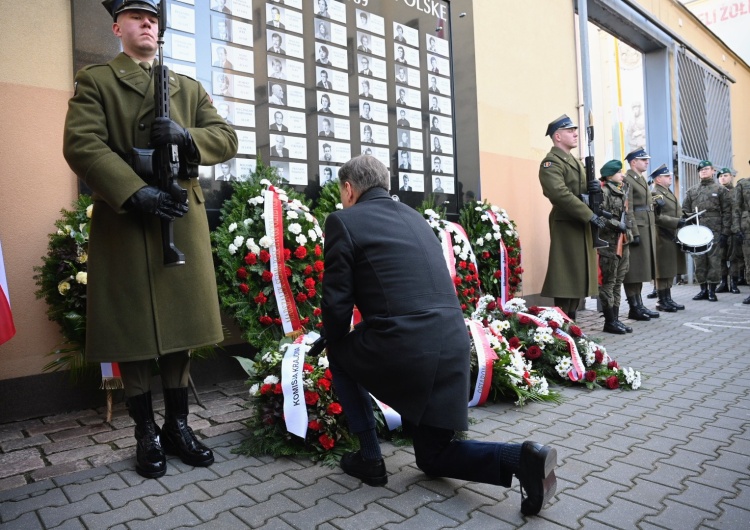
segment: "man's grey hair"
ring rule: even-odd
[[[388,191],[389,187],[389,179],[388,170],[386,166],[376,158],[370,155],[361,155],[351,159],[342,166],[338,173],[339,182],[342,187],[347,180],[355,192],[361,194],[375,187],[380,187]]]

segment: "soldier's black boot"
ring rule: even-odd
[[[692,300],[708,300],[708,288],[707,290],[708,285],[707,283],[704,283],[700,284],[701,288],[700,292],[692,298],[694,299]]]
[[[626,331],[626,333],[631,333],[633,332],[633,328],[629,326],[628,326],[619,320],[619,306],[613,308],[612,307],[615,320],[616,325],[617,325]]]
[[[730,292],[734,294],[740,294],[741,291],[739,290],[738,285],[738,279],[736,276],[732,276],[730,282]]]
[[[684,310],[685,306],[681,304],[678,304],[672,299],[671,294],[671,288],[667,288],[667,302],[676,309],[679,310]]]
[[[717,284],[712,283],[708,283],[708,295],[707,300],[713,302],[719,301],[716,295],[716,288]]]
[[[186,464],[199,467],[208,467],[214,462],[214,455],[210,449],[197,440],[192,430],[187,424],[188,408],[188,388],[168,389],[164,388],[165,410],[165,423],[162,430],[162,441],[165,452],[171,455],[177,455]]]
[[[603,328],[604,332],[616,334],[624,334],[626,333],[625,329],[617,325],[617,322],[614,316],[613,310],[611,307],[603,306],[602,311],[604,315],[605,321]]]
[[[745,271],[741,272],[738,280],[737,283],[738,286],[744,286],[748,285],[745,275]]]
[[[716,288],[715,292],[718,293],[725,293],[729,292],[729,290],[727,282],[727,276],[725,275],[721,277],[721,281],[720,282]]]
[[[643,303],[642,298],[640,293],[636,294],[637,300],[641,310],[641,312],[646,314],[651,318],[659,318],[659,312],[657,311],[653,311],[645,307]]]
[[[749,296],[745,299],[744,299],[742,303],[746,305],[749,305],[750,303],[750,296]]]
[[[160,431],[154,420],[151,397],[151,392],[127,398],[127,406],[129,414],[135,422],[135,437],[137,441],[136,452],[136,470],[138,474],[146,478],[160,478],[166,473],[166,458],[160,442]]]
[[[670,304],[669,305],[667,290],[663,289],[658,291],[658,301],[656,307],[657,311],[672,312],[677,312],[677,308]]]
[[[627,297],[627,299],[630,309],[629,308],[628,318],[635,320],[642,321],[650,321],[650,316],[642,312],[638,303],[636,295],[635,296]]]
[[[652,299],[657,298],[658,294],[658,292],[655,286],[651,293],[650,292],[647,296],[647,298]]]

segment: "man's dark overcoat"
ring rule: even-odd
[[[180,185],[188,190],[189,213],[174,222],[174,244],[186,255],[186,265],[166,268],[163,263],[159,217],[136,210],[126,211],[122,206],[130,196],[147,183],[133,171],[123,158],[134,147],[149,148],[151,124],[154,118],[154,92],[152,79],[130,58],[122,53],[108,63],[84,68],[76,76],[76,91],[70,101],[66,119],[63,151],[70,168],[92,189],[94,202],[89,243],[86,356],[90,362],[148,360],[158,355],[216,343],[223,339],[204,198],[198,179],[180,180]],[[218,114],[200,83],[188,77],[170,72],[170,90],[171,118],[191,132],[202,165],[214,165],[232,158],[238,149],[236,133]]]
[[[325,267],[323,283],[323,321],[329,353],[352,377],[377,398],[392,407],[409,422],[456,430],[466,430],[469,392],[470,345],[466,326],[438,239],[420,214],[403,203],[393,201],[385,189],[374,188],[362,194],[355,206],[329,214],[325,226]],[[362,314],[362,322],[349,332],[354,304]]]

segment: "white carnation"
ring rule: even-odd
[[[244,237],[240,235],[237,235],[233,241],[233,243],[238,249],[244,242]]]
[[[306,236],[302,234],[301,234],[296,237],[296,241],[299,245],[303,246],[307,244],[308,241]]]
[[[236,254],[236,253],[238,249],[233,243],[228,245],[228,252],[232,255]]]
[[[258,393],[260,386],[260,385],[256,383],[251,386],[249,390],[249,395],[252,396],[256,396]]]
[[[329,367],[329,362],[327,358],[327,356],[322,356],[318,358],[318,365],[326,369]]]
[[[295,211],[293,210],[291,210],[287,212],[287,218],[290,219],[297,219],[299,218],[299,214]]]
[[[293,234],[300,234],[302,230],[301,226],[297,223],[291,223],[288,227],[288,231]]]
[[[264,379],[263,383],[266,384],[276,384],[279,382],[279,378],[273,375],[269,375]]]
[[[237,228],[237,223],[231,223],[228,228],[228,232],[230,233],[234,232]]]
[[[270,247],[272,243],[272,239],[268,236],[263,236],[259,241],[259,245],[264,248],[270,248]]]
[[[484,245],[484,239],[481,237],[476,240],[476,245],[480,247]]]

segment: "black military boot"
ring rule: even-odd
[[[625,334],[626,330],[617,325],[617,322],[614,316],[613,310],[611,307],[603,306],[602,311],[604,315],[605,321],[603,328],[604,332],[616,334]]]
[[[737,283],[738,286],[744,286],[748,285],[745,275],[745,271],[741,272],[738,280]]]
[[[658,291],[658,301],[656,307],[657,311],[672,312],[677,312],[677,308],[670,304],[669,305],[667,290],[663,289]]]
[[[744,299],[742,303],[746,305],[750,304],[750,296],[749,296],[745,299]]]
[[[164,389],[165,411],[165,421],[162,431],[162,441],[165,452],[171,455],[177,455],[186,464],[199,467],[208,467],[214,462],[214,455],[210,449],[197,440],[191,428],[187,425],[188,407],[188,388],[177,388],[175,389]]]
[[[151,397],[151,392],[127,398],[126,402],[129,414],[135,422],[135,437],[137,441],[136,452],[136,470],[138,474],[146,478],[160,478],[166,473],[166,458],[160,442],[160,431],[154,420]]]
[[[636,296],[632,296],[627,298],[630,309],[628,314],[628,318],[635,320],[642,321],[650,321],[650,316],[642,312]]]
[[[647,298],[652,299],[657,298],[658,294],[658,292],[655,286],[651,293],[650,292],[647,296]]]
[[[725,275],[721,277],[721,280],[715,290],[716,293],[725,293],[729,292],[729,290],[727,282],[727,276]]]
[[[628,326],[621,321],[619,319],[619,306],[613,308],[612,307],[615,320],[615,323],[620,327],[626,331],[626,333],[631,333],[633,332],[633,328],[629,326]]]
[[[736,276],[732,276],[730,282],[730,292],[734,294],[740,294],[741,291],[739,290],[738,285],[738,279]]]
[[[708,300],[708,291],[707,287],[708,285],[707,283],[704,283],[700,284],[701,288],[700,292],[692,298],[694,299],[692,300]]]
[[[672,299],[671,294],[671,288],[667,288],[667,302],[673,307],[678,310],[684,310],[685,306],[681,304],[678,304]]]
[[[646,314],[651,318],[659,318],[659,312],[657,311],[653,311],[645,307],[643,303],[642,298],[640,293],[639,292],[636,296],[637,298],[637,302],[641,308],[641,312],[645,313]]]
[[[719,301],[716,295],[716,290],[717,284],[712,283],[708,283],[708,295],[707,300],[713,302]]]

